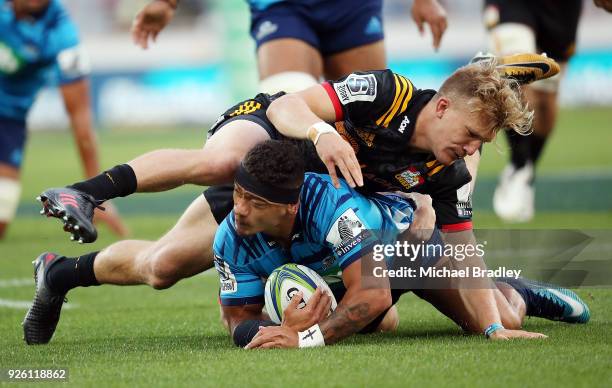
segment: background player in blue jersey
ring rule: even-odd
[[[71,123],[86,176],[94,176],[99,170],[96,141],[91,122],[91,111],[89,103],[89,87],[85,78],[88,72],[88,65],[83,57],[76,28],[58,0],[0,0],[0,239],[4,234],[7,226],[14,217],[20,197],[20,171],[26,139],[26,116],[40,88],[49,83],[59,83],[62,95]],[[109,212],[100,216],[120,235],[126,235],[126,229],[111,206]]]
[[[251,12],[251,34],[257,46],[257,55],[260,84],[260,91],[272,94],[281,91],[294,92],[316,84],[320,78],[335,79],[353,72],[387,68],[382,20],[382,0],[300,0],[296,1],[276,0],[248,0]],[[135,18],[132,31],[134,39],[142,48],[147,48],[150,40],[155,40],[158,34],[170,21],[178,4],[179,0],[158,0],[150,2]],[[414,0],[412,7],[412,16],[422,34],[425,23],[429,24],[433,37],[433,45],[437,49],[447,26],[446,13],[437,0]]]
[[[367,327],[370,331],[376,328],[386,312],[405,290],[391,290],[387,279],[381,278],[377,284],[364,285],[363,262],[371,258],[373,247],[378,244],[393,244],[400,233],[421,228],[433,230],[435,221],[433,209],[421,200],[414,213],[414,204],[396,194],[378,195],[363,197],[341,180],[339,188],[335,188],[329,176],[309,173],[303,176],[303,162],[295,147],[271,140],[258,145],[248,152],[240,166],[234,182],[234,209],[221,224],[215,237],[214,247],[215,263],[221,282],[220,299],[224,315],[236,344],[243,347],[248,342],[250,347],[302,347],[332,344]],[[271,325],[262,314],[264,295],[263,280],[277,267],[288,262],[305,265],[323,275],[341,270],[346,291],[334,312],[320,322],[307,321],[310,326],[295,326],[292,321],[274,329],[262,329],[260,335],[251,342],[258,327]],[[537,338],[544,335],[502,328],[498,334],[508,337]],[[419,265],[434,266],[440,257],[418,257]],[[302,331],[318,333],[319,341],[313,341],[311,336],[304,338],[298,334]],[[434,231],[430,238],[440,243],[438,232]],[[425,299],[427,290],[421,290]],[[347,227],[350,233],[342,233]]]

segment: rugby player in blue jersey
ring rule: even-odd
[[[257,58],[260,83],[259,91],[271,94],[281,91],[294,92],[316,84],[321,79],[336,79],[352,72],[386,68],[382,14],[382,0],[291,0],[247,0],[251,13],[251,35],[257,45]],[[144,7],[134,20],[132,31],[134,41],[142,47],[147,48],[150,41],[154,41],[162,29],[171,21],[180,0],[154,0]],[[412,4],[412,15],[420,31],[424,33],[424,24],[429,24],[433,37],[433,45],[437,50],[447,26],[446,12],[437,0],[415,0]]]
[[[294,95],[260,95],[237,104],[220,117],[210,131],[210,137],[202,150],[159,150],[141,156],[126,164],[118,165],[98,176],[65,188],[47,190],[41,195],[46,213],[53,216],[67,215],[67,229],[81,240],[92,241],[96,234],[88,216],[95,202],[139,192],[167,190],[186,183],[208,185],[232,182],[240,161],[252,146],[268,139],[284,139],[284,133],[299,137],[310,136],[310,140],[298,142],[309,171],[326,172],[318,157],[326,161],[333,180],[337,181],[335,165],[346,163],[340,168],[350,186],[364,185],[366,191],[415,191],[430,195],[439,228],[445,232],[471,231],[471,208],[468,187],[470,176],[461,157],[475,151],[483,141],[490,141],[499,127],[513,127],[520,131],[528,125],[530,116],[516,93],[515,82],[505,78],[508,68],[488,62],[463,67],[455,72],[443,85],[439,92],[418,89],[407,79],[388,70],[361,73],[321,84]],[[27,343],[47,343],[55,330],[65,293],[74,287],[107,284],[127,285],[148,284],[157,289],[170,287],[178,281],[212,267],[212,242],[217,226],[233,207],[230,187],[211,187],[192,203],[174,227],[158,241],[120,241],[99,252],[92,252],[72,259],[54,253],[43,254],[35,261],[37,289],[34,305],[23,322]],[[503,316],[507,327],[517,327],[521,322],[506,301],[501,308],[495,305],[499,295],[488,289],[481,295],[464,289],[456,298],[471,302],[468,311],[479,316],[480,323],[467,328],[478,333]],[[588,320],[588,309],[566,309],[569,302],[552,297],[545,312],[535,307],[542,305],[531,301],[535,291],[525,295],[528,314],[569,321]],[[78,207],[64,206],[62,194],[71,194],[77,198]],[[547,288],[518,284],[517,288],[535,288],[545,297]],[[470,318],[457,317],[457,321],[473,322]],[[542,66],[551,62],[543,59]],[[325,122],[335,123],[335,128]]]
[[[26,117],[34,101],[36,93],[45,85],[51,82],[59,83],[62,97],[71,122],[74,135],[87,178],[96,175],[99,169],[96,140],[92,125],[92,116],[89,101],[89,88],[86,78],[89,68],[80,48],[77,29],[58,0],[0,0],[0,239],[4,236],[8,225],[14,217],[18,204],[21,190],[20,173],[26,139]],[[126,235],[126,229],[111,205],[107,204],[108,212],[97,214],[119,235]]]
[[[374,245],[392,244],[406,236],[401,233],[434,230],[435,214],[432,207],[416,193],[401,196],[393,193],[381,193],[364,196],[358,193],[341,179],[337,189],[329,176],[310,173],[303,175],[304,167],[302,157],[294,146],[271,140],[256,146],[246,154],[236,174],[233,191],[234,209],[219,226],[213,246],[216,267],[220,278],[220,300],[225,320],[236,345],[250,348],[263,347],[309,347],[335,343],[351,334],[391,328],[380,326],[387,312],[407,290],[390,288],[389,279],[367,280],[363,271],[366,260],[371,260]],[[288,307],[288,315],[281,326],[262,328],[261,333],[254,339],[259,327],[275,325],[262,313],[264,298],[264,280],[276,267],[289,262],[305,265],[324,276],[341,272],[344,289],[336,310],[328,317],[310,311],[297,313],[292,305]],[[541,334],[505,329],[500,325],[498,334],[510,338],[540,338]],[[309,300],[307,307],[320,313],[330,310],[325,298]],[[420,266],[436,266],[441,257],[420,257],[415,262]],[[435,230],[427,236],[428,244],[441,243],[439,232]],[[433,290],[417,290],[418,295],[426,299]],[[458,304],[455,309],[461,309],[464,305]],[[389,258],[388,265],[392,265],[393,258]],[[397,324],[389,323],[392,329]]]

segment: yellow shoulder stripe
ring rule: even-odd
[[[376,121],[376,125],[381,125],[394,109],[398,103],[403,97],[406,91],[402,86],[406,86],[401,82],[401,78],[394,74],[395,88],[395,94],[393,102],[390,106],[388,110]]]

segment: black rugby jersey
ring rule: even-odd
[[[329,81],[322,84],[331,99],[336,111],[336,129],[354,148],[364,176],[364,186],[360,192],[393,191],[416,192],[431,195],[437,224],[444,231],[457,231],[471,229],[472,210],[469,185],[471,177],[463,160],[458,160],[450,166],[446,167],[436,161],[433,154],[409,150],[409,142],[414,130],[416,119],[421,110],[435,94],[434,90],[417,90],[408,79],[389,70],[353,73],[336,81]],[[268,132],[272,139],[285,139],[267,118],[266,111],[272,101],[286,93],[282,92],[271,96],[261,93],[253,98],[239,103],[226,111],[209,130],[210,136],[223,124],[238,118],[256,122]],[[311,140],[294,141],[305,158],[307,171],[326,173],[327,169],[318,157]]]
[[[442,230],[455,231],[470,229],[472,212],[470,193],[471,177],[463,160],[458,160],[450,166],[445,166],[438,162],[432,153],[417,152],[410,149],[409,143],[414,131],[418,115],[437,91],[416,89],[410,80],[389,70],[357,72],[336,81],[329,81],[323,84],[334,105],[336,112],[336,129],[352,146],[362,167],[364,178],[364,188],[368,191],[395,191],[416,192],[431,195],[438,225]]]

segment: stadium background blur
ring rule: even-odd
[[[111,133],[115,136],[137,130],[147,131],[137,142],[154,141],[151,130],[174,132],[162,146],[201,146],[206,129],[228,106],[257,92],[257,77],[253,42],[248,33],[249,18],[246,2],[242,0],[184,0],[169,27],[161,33],[156,43],[146,51],[136,47],[130,39],[129,30],[133,16],[147,1],[98,0],[94,1],[63,0],[81,31],[83,43],[92,65],[91,81],[96,127],[103,136]],[[539,170],[541,179],[537,183],[537,207],[540,211],[566,209],[608,211],[612,208],[612,183],[609,169],[612,159],[602,147],[612,144],[609,131],[599,132],[593,120],[607,126],[612,120],[612,43],[605,31],[609,31],[610,15],[593,5],[593,1],[585,1],[578,35],[577,54],[573,57],[561,87],[560,104],[564,109]],[[384,8],[384,19],[388,60],[391,69],[407,76],[420,88],[437,88],[454,69],[465,63],[478,51],[487,47],[485,30],[481,21],[481,2],[469,0],[443,2],[449,16],[449,25],[438,54],[432,50],[430,37],[420,37],[409,13],[410,0],[386,0]],[[31,131],[68,129],[68,123],[57,89],[49,88],[41,93],[29,117]],[[500,138],[495,146],[485,147],[481,178],[475,194],[475,210],[491,210],[491,197],[500,163],[507,155],[505,140]],[[185,144],[174,142],[186,134],[187,128],[199,128],[200,132]],[[26,184],[23,198],[32,198],[32,185]],[[20,215],[26,214],[33,204],[29,202],[22,205]],[[592,146],[585,143],[584,136],[594,140]],[[556,146],[561,152],[552,160]],[[127,158],[138,155],[136,148]],[[62,178],[51,185],[67,182]],[[573,182],[579,174],[580,183]],[[590,174],[583,175],[586,166]]]
[[[492,376],[498,384],[520,386],[546,381],[552,386],[605,386],[612,380],[611,307],[609,288],[578,290],[590,306],[594,317],[588,325],[576,327],[531,318],[526,324],[527,330],[546,332],[550,337],[546,342],[487,343],[482,337],[459,337],[457,327],[411,294],[399,303],[401,322],[397,335],[357,336],[336,347],[293,352],[259,352],[255,355],[235,349],[218,320],[217,281],[213,271],[184,281],[161,293],[146,287],[115,287],[81,289],[73,291],[53,341],[44,347],[25,347],[20,323],[32,297],[31,260],[46,249],[73,256],[103,247],[117,239],[103,226],[98,241],[87,247],[69,242],[56,220],[42,220],[35,197],[45,188],[72,183],[82,177],[61,100],[54,89],[44,89],[29,117],[31,131],[23,171],[24,188],[18,214],[0,248],[0,367],[48,366],[69,367],[71,382],[93,386],[103,381],[114,385],[218,385],[222,381],[239,386],[307,385],[403,385],[437,386],[441,384],[490,385]],[[109,167],[156,148],[201,147],[208,126],[233,102],[255,94],[257,81],[253,44],[248,34],[248,11],[244,0],[183,0],[173,21],[149,50],[144,51],[133,45],[128,31],[134,14],[147,2],[143,0],[63,0],[78,27],[92,66],[91,82],[96,123],[100,141],[102,167]],[[557,127],[540,163],[537,185],[537,214],[532,223],[514,226],[524,228],[583,228],[612,229],[612,41],[610,37],[610,16],[587,0],[584,5],[578,36],[577,53],[561,86],[561,112]],[[438,53],[433,53],[430,36],[420,37],[410,15],[410,0],[385,0],[385,25],[387,52],[391,68],[410,77],[419,88],[437,88],[446,76],[480,50],[486,49],[486,35],[481,19],[481,2],[472,0],[442,1],[449,14],[449,26]],[[187,187],[160,194],[140,194],[115,201],[137,239],[155,239],[171,226],[201,188]],[[474,200],[475,228],[503,228],[491,210],[492,192],[508,153],[503,136],[493,145],[486,145]]]

